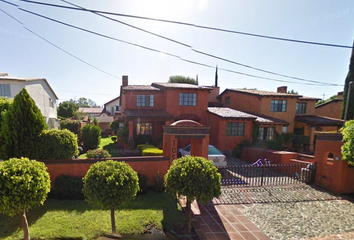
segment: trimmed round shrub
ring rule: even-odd
[[[79,155],[77,140],[76,135],[70,131],[66,129],[62,130],[54,129],[49,130],[45,130],[40,134],[37,146],[38,152],[38,158],[43,160],[62,159],[70,159],[74,156]]]
[[[81,177],[72,176],[66,175],[60,175],[55,179],[53,188],[52,192],[54,197],[61,200],[65,199],[66,200],[80,200],[84,199],[84,196],[82,192],[83,188],[83,181]]]
[[[201,157],[187,156],[174,160],[170,168],[165,176],[165,182],[166,190],[172,194],[172,196],[185,196],[187,200],[186,208],[187,212],[188,228],[189,233],[191,230],[191,203],[195,200],[202,202],[207,203],[215,197],[219,197],[221,193],[221,175],[211,161]]]
[[[42,205],[46,199],[50,189],[50,178],[48,173],[44,164],[27,158],[22,158],[18,159],[12,159],[0,162],[0,213],[4,213],[12,217],[18,213],[21,217],[24,234],[24,239],[29,239],[28,225],[26,215],[26,211],[35,207]]]
[[[96,149],[100,143],[101,135],[101,128],[98,126],[87,124],[81,129],[82,135],[83,148],[86,150],[91,149]]]
[[[87,151],[87,155],[86,153],[87,158],[106,158],[111,157],[111,153],[110,155],[109,152],[103,149],[93,149],[95,150],[91,150]]]
[[[139,182],[138,175],[127,163],[110,160],[99,162],[92,165],[83,179],[84,181],[84,187],[83,192],[87,201],[97,207],[104,209],[111,210],[112,233],[116,233],[114,211],[121,205],[134,199],[139,189]]]

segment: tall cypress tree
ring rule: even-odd
[[[348,111],[346,119],[344,119],[345,112],[347,100],[348,91],[349,83],[352,82],[354,83],[354,43],[353,41],[353,46],[351,58],[350,60],[349,71],[345,81],[344,91],[343,95],[342,114],[342,119],[347,120],[353,119],[354,117],[354,86],[353,84],[350,92],[350,96],[348,106]]]
[[[1,139],[0,158],[5,159],[16,157],[18,158],[23,157],[27,157],[32,159],[36,158],[38,149],[36,146],[39,134],[47,127],[45,120],[36,104],[25,89],[22,89],[15,97],[13,103],[4,115],[4,119],[1,130]]]

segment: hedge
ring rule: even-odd
[[[163,154],[163,150],[156,148],[146,148],[142,150],[142,156],[162,156]]]
[[[142,151],[147,148],[155,148],[155,146],[153,145],[144,144],[140,144],[138,145],[137,146],[137,150],[139,154],[142,154]]]
[[[81,177],[65,175],[59,175],[54,182],[54,184],[52,192],[53,197],[61,200],[65,199],[66,200],[80,200],[84,199],[84,196],[82,192],[83,188],[83,181]]]
[[[63,159],[70,159],[74,156],[78,155],[78,146],[77,142],[76,135],[70,131],[66,129],[62,130],[53,129],[49,130],[44,130],[39,136],[37,147],[38,158],[42,160]]]

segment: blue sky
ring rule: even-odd
[[[129,75],[129,84],[149,85],[153,82],[166,82],[171,75],[181,75],[195,77],[198,73],[200,85],[214,85],[215,69],[192,64],[161,54],[149,51],[82,32],[26,13],[10,5],[0,2],[0,8],[20,20],[28,28],[74,55],[116,77],[111,76],[92,68],[52,46],[26,30],[27,29],[0,11],[0,72],[8,72],[10,76],[27,77],[43,77],[47,79],[61,101],[83,97],[89,98],[101,105],[119,95],[122,75]],[[294,1],[274,0],[265,1],[261,0],[228,0],[216,1],[206,0],[148,1],[98,0],[74,1],[70,1],[87,8],[107,11],[187,22],[203,25],[272,36],[338,44],[352,46],[354,37],[354,0],[298,0]],[[115,17],[117,19],[164,36],[186,43],[195,49],[259,68],[297,77],[329,83],[343,84],[348,70],[351,49],[335,48],[292,43],[212,31],[197,28],[129,18]],[[198,54],[187,48],[147,34],[89,13],[53,8],[11,0],[7,0],[17,4],[22,8],[75,25],[131,42],[174,54],[190,60],[218,67],[260,76],[295,82],[297,81],[260,72]],[[344,89],[340,86],[316,86],[292,83],[284,83],[252,78],[219,70],[219,85],[222,90],[226,88],[256,88],[262,90],[275,91],[278,86],[287,85],[289,90],[293,89],[303,95],[321,98],[327,98]],[[68,5],[58,0],[48,1],[55,4]]]

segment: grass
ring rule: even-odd
[[[98,210],[91,207],[87,202],[83,201],[56,200],[51,199],[45,202],[44,206],[29,211],[27,215],[29,223],[29,231],[32,239],[54,239],[63,238],[94,239],[103,234],[111,232],[110,214],[109,210]],[[153,225],[158,229],[169,229],[183,226],[185,222],[185,216],[175,199],[166,193],[160,193],[150,192],[144,195],[140,195],[133,201],[115,213],[116,218],[117,232],[124,234],[139,234],[144,233],[147,225]],[[19,215],[14,217],[9,217],[0,214],[0,239],[8,240],[13,239],[21,239],[23,236],[22,229],[20,229],[21,223]]]
[[[102,136],[98,149],[103,149],[109,152],[112,156],[113,157],[120,157],[120,150],[118,144],[112,141],[111,137],[107,137],[103,138]],[[87,159],[86,153],[84,153],[79,156],[80,159]]]

